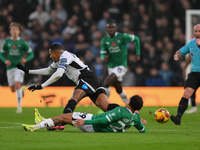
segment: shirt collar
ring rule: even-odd
[[[19,40],[21,38],[19,37],[16,39]],[[12,39],[14,38],[10,37],[11,40],[14,40]]]
[[[130,111],[131,114],[133,114],[130,109],[126,108],[129,112]]]

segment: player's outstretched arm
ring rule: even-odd
[[[16,65],[18,69],[22,70],[23,71],[28,74],[44,75],[49,75],[53,74],[56,70],[57,69],[54,69],[51,67],[50,66],[46,68],[40,69],[30,70],[22,65],[21,64],[17,64],[19,65]]]
[[[62,77],[63,73],[64,73],[64,69],[60,68],[58,68],[56,72],[45,82],[43,84],[39,85],[30,86],[28,89],[28,90],[34,92],[32,91],[39,90],[40,90],[49,85],[53,83]]]

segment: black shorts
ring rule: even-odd
[[[183,88],[190,87],[196,91],[200,85],[200,73],[198,72],[192,72],[188,74],[188,77],[185,83],[185,87]]]
[[[84,90],[93,102],[95,103],[96,100],[99,94],[103,93],[107,94],[106,93],[103,83],[99,77],[91,71],[89,71],[87,72],[81,73],[79,77],[79,81],[78,85],[74,88],[76,89],[80,89]]]

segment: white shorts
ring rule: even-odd
[[[23,71],[16,68],[11,69],[7,70],[7,77],[9,87],[10,86],[12,86],[16,83],[14,82],[18,82],[23,83],[24,79],[24,75],[25,73]]]
[[[127,68],[123,66],[118,66],[114,68],[108,68],[108,73],[109,75],[113,73],[117,76],[117,80],[121,82],[123,78],[123,77],[126,73],[127,72]]]
[[[73,112],[72,118],[78,120],[76,119],[90,120],[92,119],[93,114],[89,114],[81,112]],[[83,131],[84,132],[95,132],[92,125],[86,125],[78,127],[78,129]],[[72,122],[73,124],[73,121]]]

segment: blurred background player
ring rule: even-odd
[[[27,62],[31,60],[34,56],[34,54],[26,41],[22,40],[19,36],[20,32],[20,24],[16,23],[17,22],[12,22],[9,27],[11,36],[9,39],[5,40],[0,51],[0,58],[5,64],[7,68],[7,80],[12,92],[16,92],[17,94],[17,99],[18,105],[16,113],[21,113],[22,111],[21,105],[23,94],[23,90],[22,85],[24,78],[24,72],[20,70],[18,70],[16,66],[17,64],[21,64],[23,65]],[[25,59],[25,55],[27,53],[28,55]]]
[[[109,98],[110,92],[110,86],[114,86],[117,92],[125,103],[127,103],[127,97],[125,92],[122,88],[122,79],[125,74],[126,74],[127,70],[127,53],[128,55],[127,47],[127,43],[131,42],[135,42],[136,48],[136,54],[134,57],[135,62],[139,60],[140,60],[140,41],[138,37],[134,35],[123,33],[116,32],[116,24],[115,20],[109,20],[106,25],[106,29],[108,34],[104,37],[102,38],[101,43],[101,59],[104,61],[108,63],[108,74],[109,74],[106,78],[104,82],[106,89],[106,91]]]
[[[185,111],[186,115],[187,114],[197,113],[196,101],[195,100],[196,96],[195,92],[196,94],[196,90],[191,97],[190,99],[191,103],[191,107],[192,106],[190,110]],[[186,70],[187,66],[191,63],[191,57],[189,54],[188,57],[187,57],[185,66],[183,70],[183,78],[186,79]]]
[[[135,126],[138,131],[145,134],[146,130],[145,126],[147,122],[147,121],[141,118],[141,120],[139,114],[134,111],[139,111],[143,106],[143,101],[141,97],[137,95],[135,95],[131,97],[129,102],[127,103],[125,107],[121,107],[121,106],[117,107],[114,109],[101,114],[96,115],[77,112],[65,114],[63,114],[59,116],[47,119],[43,118],[35,108],[35,119],[36,125],[29,125],[23,124],[24,129],[30,131],[36,131],[36,130],[48,127],[52,127],[59,124],[66,125],[64,124],[69,124],[73,126],[75,126],[79,129],[85,132],[124,132],[132,126]]]
[[[174,54],[174,60],[177,61],[183,56],[184,56],[188,53],[190,54],[191,58],[191,73],[188,74],[188,77],[185,83],[184,91],[183,96],[180,101],[179,104],[177,114],[176,116],[172,115],[170,117],[173,122],[177,125],[180,125],[181,123],[181,119],[184,113],[188,106],[188,100],[200,86],[200,57],[199,53],[200,47],[200,24],[198,24],[194,26],[194,34],[195,38],[188,43],[179,50]]]

